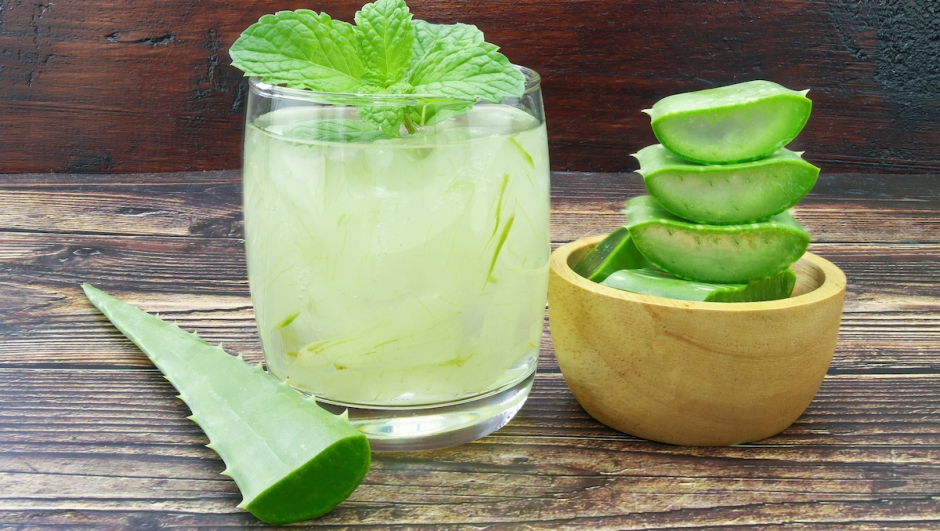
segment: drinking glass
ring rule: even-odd
[[[546,302],[549,250],[549,169],[546,130],[538,74],[519,66],[527,81],[524,95],[497,104],[412,95],[350,95],[284,88],[250,78],[244,155],[243,198],[248,275],[255,314],[268,370],[300,391],[314,395],[319,404],[335,412],[348,411],[350,422],[369,437],[373,450],[415,450],[451,446],[477,439],[503,426],[521,408],[531,388],[538,357]],[[406,115],[406,123],[394,138],[375,131],[360,116]]]

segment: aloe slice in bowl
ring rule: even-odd
[[[664,98],[643,112],[650,115],[653,132],[659,141],[668,149],[684,159],[705,164],[724,164],[750,161],[766,157],[792,141],[802,129],[810,115],[812,103],[806,96],[807,91],[793,91],[771,81],[758,80],[712,89],[678,94]]]
[[[625,212],[631,237],[640,252],[657,267],[684,279],[705,282],[730,283],[744,283],[769,277],[783,271],[803,255],[810,241],[809,236],[787,211],[756,223],[724,225],[699,224],[682,219],[666,211],[649,195],[632,198],[626,202]]]
[[[765,279],[739,284],[728,284],[706,283],[684,280],[654,268],[640,268],[617,271],[609,275],[601,284],[618,289],[635,293],[682,300],[712,302],[750,302],[776,300],[789,297],[795,284],[796,275],[789,269]]]
[[[819,168],[802,159],[801,154],[782,148],[765,158],[757,161],[724,165],[704,165],[687,161],[673,154],[658,143],[644,148],[634,155],[640,163],[639,171],[649,192],[663,208],[682,218],[701,223],[724,224],[756,221],[780,213],[796,204],[812,189],[818,178]]]
[[[586,254],[573,269],[577,273],[583,277],[594,282],[601,282],[614,272],[620,270],[647,267],[651,265],[636,248],[630,237],[629,230],[625,227],[620,227],[611,233]]]

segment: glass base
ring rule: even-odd
[[[535,375],[534,367],[528,376],[479,396],[456,403],[418,408],[392,408],[360,407],[316,400],[321,407],[338,415],[347,409],[350,423],[367,436],[373,451],[410,451],[438,449],[460,445],[488,435],[508,423],[521,408],[529,394]]]

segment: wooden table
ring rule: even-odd
[[[781,434],[761,442],[726,448],[690,448],[651,443],[609,429],[590,418],[573,399],[555,362],[547,329],[544,335],[539,371],[530,400],[510,424],[489,437],[460,447],[436,451],[375,455],[371,471],[351,498],[319,520],[297,525],[334,528],[523,529],[660,529],[686,527],[725,529],[784,523],[794,529],[940,529],[940,175],[825,175],[795,212],[814,238],[811,249],[842,267],[850,282],[836,356],[816,399],[797,422]],[[226,172],[123,176],[3,175],[0,185],[0,529],[193,528],[250,528],[264,525],[234,506],[241,499],[234,482],[220,475],[223,465],[197,426],[185,419],[188,410],[147,359],[85,301],[78,284],[87,281],[256,361],[261,358],[247,286],[240,216],[239,173]],[[643,191],[637,174],[553,173],[552,233],[555,245],[619,226],[621,201]]]

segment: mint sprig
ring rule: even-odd
[[[404,0],[380,0],[365,6],[355,14],[356,30],[356,49],[367,70],[363,79],[374,85],[387,87],[401,80],[403,75],[410,64],[411,51],[415,32],[411,22],[412,16]]]
[[[369,142],[381,139],[388,138],[384,132],[375,128],[371,125],[362,121],[347,119],[336,119],[332,120],[322,120],[290,123],[284,128],[283,133],[292,138],[308,140],[331,142]]]
[[[355,41],[357,29],[348,23],[332,20],[327,14],[319,14],[309,10],[281,11],[273,15],[266,15],[243,32],[230,51],[234,66],[251,76],[261,76],[267,82],[273,84],[283,84],[289,87],[331,92],[346,92],[358,86],[365,69],[356,49]]]
[[[465,24],[441,25],[414,19],[404,0],[378,0],[365,6],[355,14],[355,26],[309,10],[286,11],[264,16],[244,32],[231,48],[232,64],[250,76],[260,76],[268,83],[324,92],[364,94],[412,94],[433,96],[466,101],[435,104],[410,105],[388,98],[377,103],[356,105],[360,118],[373,129],[389,137],[416,132],[419,128],[468,111],[476,101],[500,102],[504,98],[519,98],[524,94],[525,78],[493,44],[486,43],[482,32],[474,26]],[[357,127],[348,134],[328,135],[361,139],[362,128],[345,119],[341,127]]]

